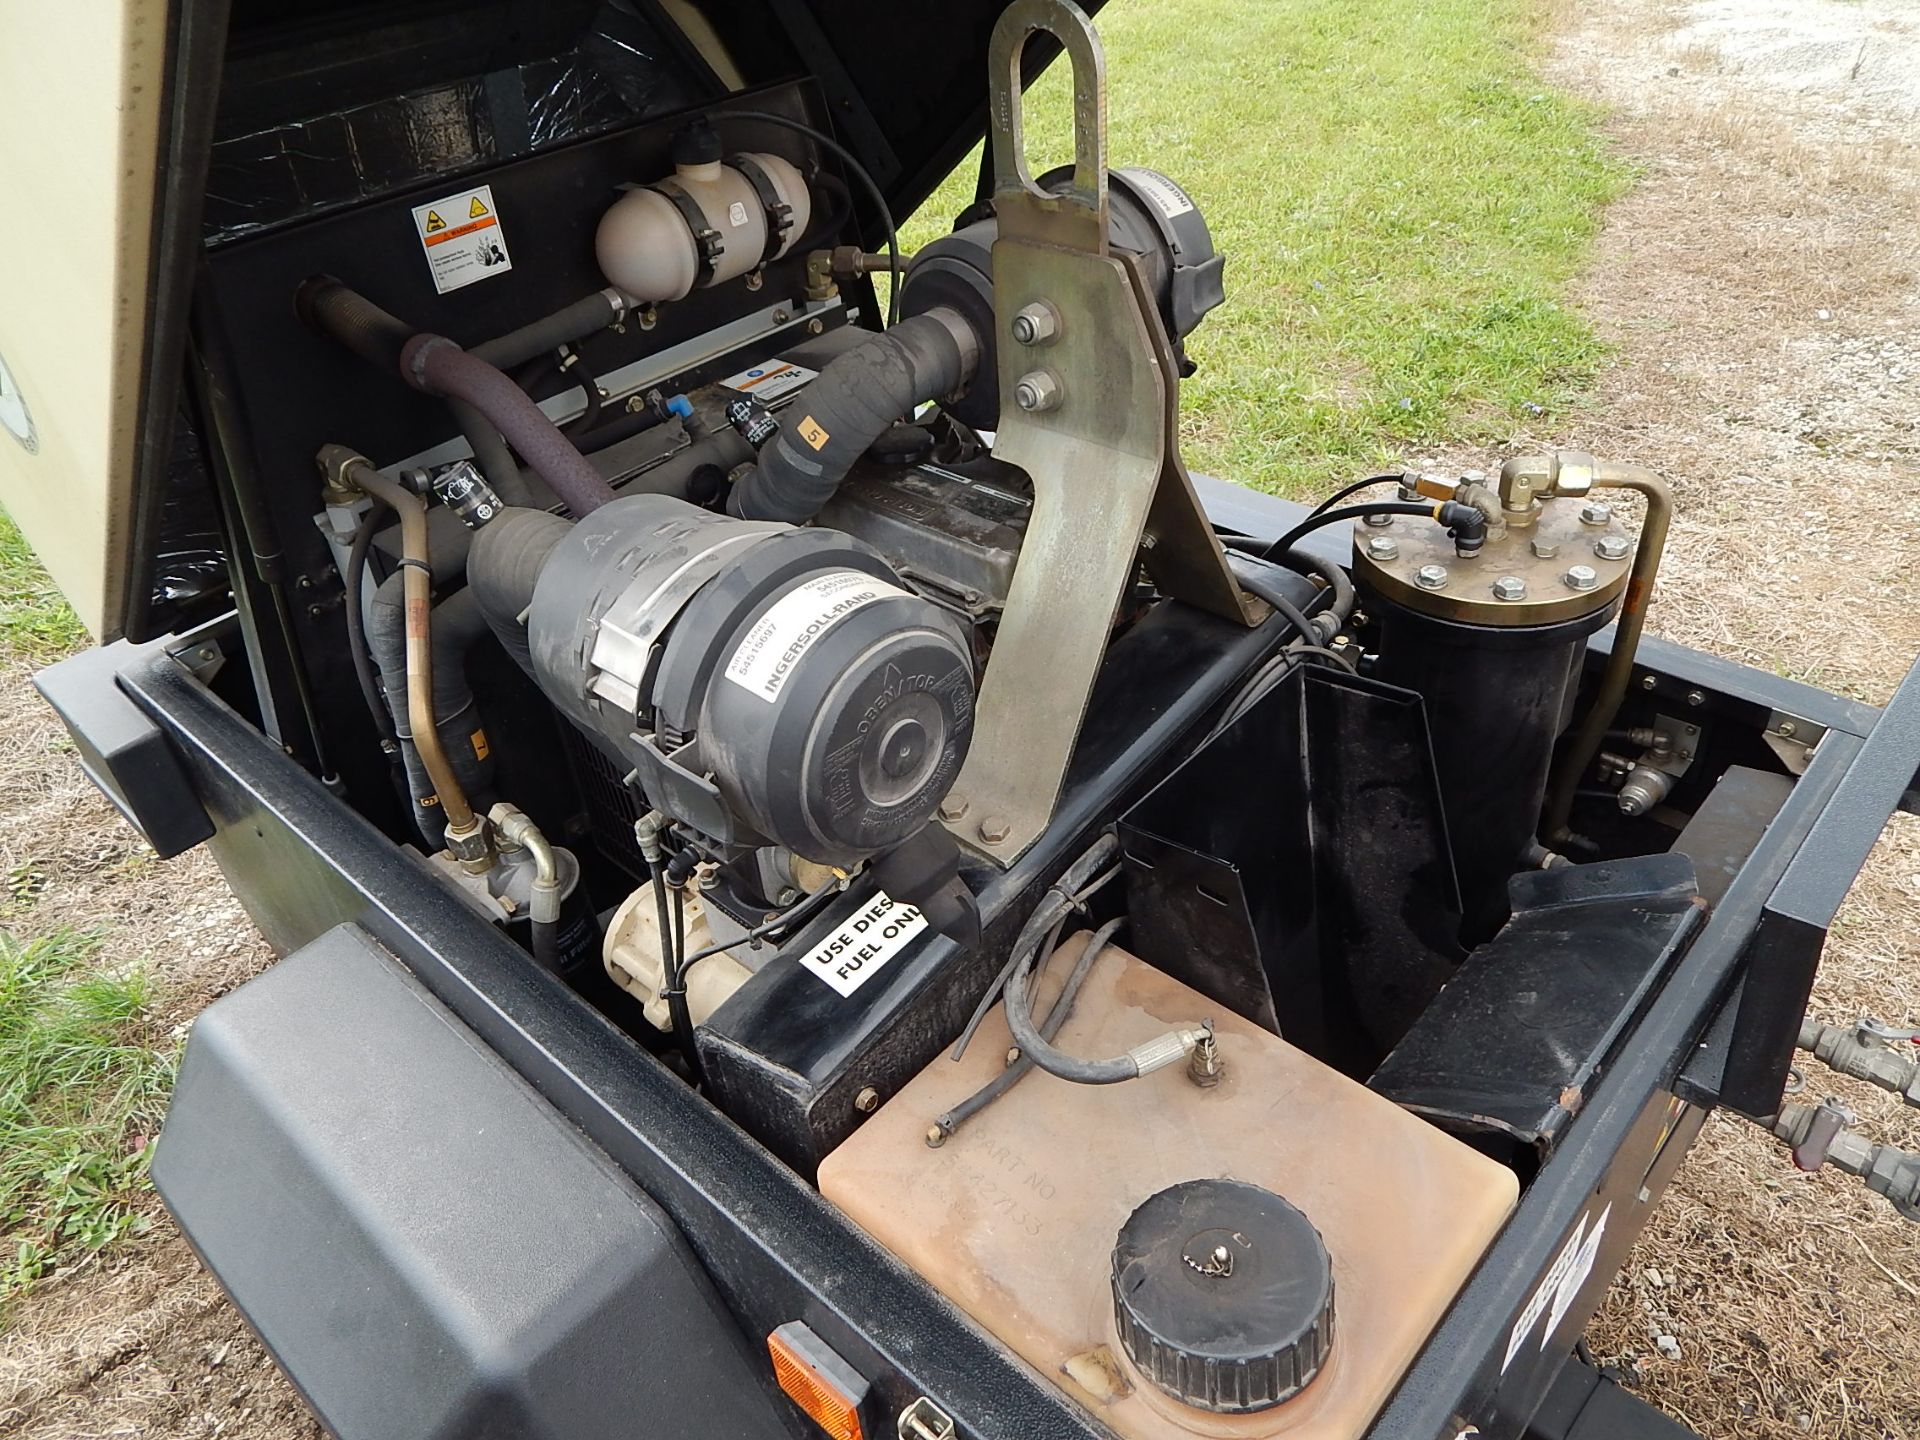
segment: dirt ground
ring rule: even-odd
[[[1551,62],[1553,79],[1609,106],[1618,144],[1644,167],[1643,182],[1615,208],[1579,300],[1619,351],[1589,410],[1528,438],[1651,463],[1676,479],[1680,514],[1653,621],[1664,636],[1879,702],[1920,647],[1920,502],[1920,7],[1911,0],[1613,0],[1576,7],[1569,0]],[[1641,1392],[1709,1437],[1920,1437],[1920,1232],[1846,1177],[1797,1175],[1774,1142],[1739,1120],[1717,1116],[1589,1334],[1593,1349]],[[0,1344],[0,1433],[26,1440],[127,1436],[300,1440],[321,1433],[155,1204],[150,1235],[35,1291]],[[80,777],[19,668],[0,674],[0,866],[31,865],[44,881],[29,923],[106,927],[108,961],[150,960],[182,1026],[202,1004],[255,972],[269,958],[205,857],[156,865]],[[1920,1019],[1920,825],[1903,819],[1883,840],[1836,926],[1813,1006],[1824,1019]],[[1843,1094],[1874,1138],[1920,1149],[1920,1116],[1879,1092],[1810,1070],[1816,1092]]]

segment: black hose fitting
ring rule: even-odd
[[[1463,557],[1478,554],[1487,539],[1488,524],[1486,515],[1475,506],[1457,501],[1445,501],[1440,506],[1435,518],[1444,526],[1455,543],[1456,553]]]

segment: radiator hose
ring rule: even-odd
[[[956,309],[938,307],[903,321],[832,360],[792,407],[779,435],[760,452],[759,460],[735,485],[727,510],[737,518],[805,524],[824,508],[855,463],[882,434],[921,403],[946,397],[964,386],[981,360],[980,339]]]

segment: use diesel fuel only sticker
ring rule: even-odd
[[[799,959],[801,965],[843,996],[850,996],[927,928],[925,917],[916,907],[896,900],[881,890],[834,932]]]
[[[490,186],[483,185],[414,208],[411,215],[437,291],[442,294],[513,269]]]

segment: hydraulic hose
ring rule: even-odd
[[[520,668],[531,676],[532,666],[523,616],[529,605],[542,568],[555,548],[572,529],[572,522],[543,510],[510,506],[474,535],[467,562],[467,589],[461,593],[473,595],[488,627]]]
[[[491,759],[483,757],[484,735],[465,670],[466,656],[489,628],[471,586],[437,605],[432,614],[433,706],[440,745],[461,785],[476,806],[489,803],[492,777]],[[440,848],[444,824],[439,797],[419,752],[411,722],[406,662],[407,618],[403,571],[391,576],[377,588],[369,612],[367,641],[380,670],[413,801],[415,826],[432,849]]]
[[[1581,781],[1601,748],[1627,691],[1670,526],[1673,496],[1667,481],[1644,467],[1603,462],[1596,464],[1592,487],[1632,490],[1646,498],[1645,514],[1607,666],[1594,702],[1564,752],[1550,788],[1541,838],[1550,846],[1564,845],[1570,837],[1569,823],[1572,805]]]
[[[981,342],[961,314],[945,306],[905,320],[832,360],[809,386],[793,411],[799,416],[760,452],[759,462],[736,483],[727,509],[738,518],[802,523],[811,520],[832,497],[854,464],[889,427],[921,403],[948,395],[964,386],[979,362]]]
[[[614,499],[612,488],[530,397],[500,369],[442,335],[420,334],[408,340],[402,350],[401,373],[417,390],[466,403],[486,418],[528,463],[577,518]]]
[[[402,529],[402,570],[405,607],[405,680],[409,728],[421,762],[440,801],[448,846],[466,863],[486,864],[485,832],[441,744],[434,712],[431,576],[428,554],[428,521],[425,503],[402,485],[380,474],[367,460],[342,446],[328,445],[320,453],[323,469],[347,488],[356,489],[389,505],[399,517]]]

